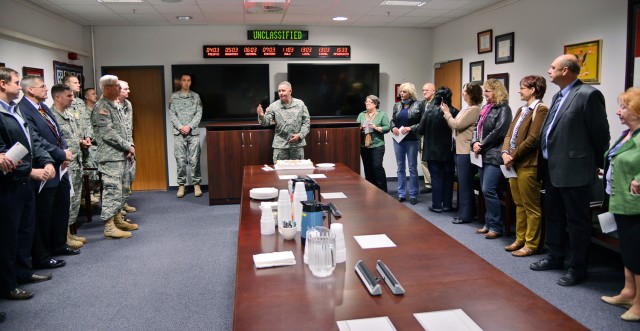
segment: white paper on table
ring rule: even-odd
[[[606,213],[600,214],[598,215],[598,219],[603,233],[610,233],[617,230],[617,225],[614,218],[613,214],[609,212],[604,212]]]
[[[306,175],[310,178],[327,178],[325,174],[308,174]]]
[[[481,168],[482,166],[482,156],[481,154],[477,154],[476,156],[475,152],[471,151],[470,154],[470,159],[471,163]]]
[[[297,175],[279,175],[279,179],[284,180],[294,179],[298,177]]]
[[[284,252],[279,252],[265,253],[253,255],[254,265],[255,263],[256,268],[262,268],[280,266],[296,265],[295,257],[291,251],[282,251]]]
[[[414,316],[425,330],[432,331],[483,331],[462,309],[453,309],[451,310],[438,311],[418,313],[414,313]]]
[[[396,247],[396,244],[385,234],[377,234],[375,235],[368,235],[354,236],[354,238],[358,243],[362,249],[381,248],[390,247]]]
[[[500,165],[500,167],[505,178],[517,178],[517,175],[515,170],[514,167],[510,167],[508,170],[505,165]]]
[[[327,199],[334,199],[347,198],[347,197],[344,193],[340,192],[324,192],[326,193],[321,193],[322,198]]]
[[[350,320],[336,321],[340,331],[369,331],[373,330],[380,331],[395,331],[397,330],[387,316],[382,317],[367,318]]]
[[[403,126],[398,129],[399,133],[398,135],[394,135],[392,132],[392,135],[391,135],[394,140],[399,143],[405,138],[408,133],[403,134],[401,133],[404,126]]]

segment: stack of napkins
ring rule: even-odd
[[[255,263],[256,268],[265,268],[269,267],[282,266],[295,265],[296,263],[295,258],[292,251],[285,251],[281,252],[265,253],[253,255],[254,265]]]

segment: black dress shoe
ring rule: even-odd
[[[42,263],[34,263],[33,266],[34,269],[49,269],[61,267],[65,265],[67,263],[63,260],[59,260],[51,259]]]
[[[453,224],[462,224],[469,223],[472,221],[468,221],[457,218],[459,217],[454,217],[454,219],[452,221]]]
[[[563,262],[558,260],[553,259],[548,257],[548,258],[541,259],[540,261],[531,264],[530,267],[531,270],[540,271],[550,270],[555,269],[562,269],[563,267]]]
[[[398,200],[399,202],[403,202],[406,201],[406,198],[402,197],[399,197]]]
[[[587,278],[587,274],[585,273],[581,273],[577,272],[573,269],[570,268],[564,276],[560,278],[557,282],[558,285],[565,286],[573,286],[581,283]]]
[[[7,299],[12,300],[25,300],[29,299],[33,297],[33,293],[23,290],[19,288],[15,288],[15,289],[11,291],[5,295]]]
[[[426,194],[432,192],[432,189],[430,188],[424,187],[426,188],[420,189],[419,193],[422,194]]]
[[[64,248],[64,249],[56,251],[53,255],[65,255],[69,256],[72,255],[76,255],[80,254],[80,250],[78,249],[74,249],[67,247]]]
[[[418,202],[417,198],[410,198],[410,202],[412,205],[416,205]]]

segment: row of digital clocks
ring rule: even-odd
[[[203,45],[203,58],[319,58],[329,59],[334,58],[347,59],[351,57],[351,46],[323,46],[301,45]],[[304,30],[247,30],[247,36],[249,40],[308,40],[308,31]]]

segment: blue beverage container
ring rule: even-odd
[[[301,235],[302,244],[306,242],[306,231],[310,228],[317,226],[323,226],[323,214],[324,204],[318,202],[314,200],[300,202],[303,204],[302,214]]]

